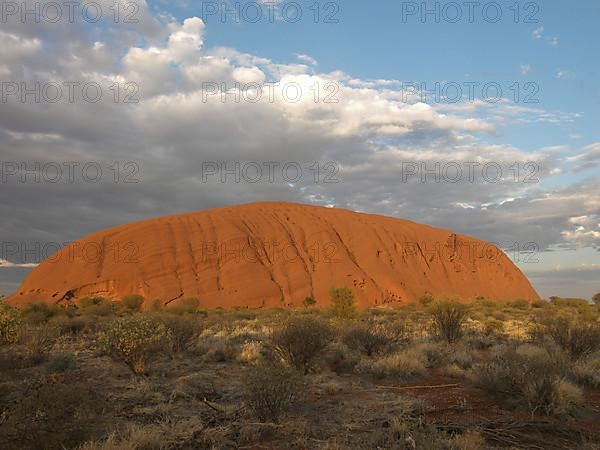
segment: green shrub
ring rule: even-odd
[[[573,375],[578,382],[589,387],[599,389],[600,387],[600,353],[596,353],[598,354],[590,355],[575,362],[573,366]]]
[[[154,354],[162,350],[171,350],[173,343],[173,333],[162,323],[143,315],[119,318],[113,321],[102,331],[98,333],[98,342],[100,349],[117,359],[121,360],[129,366],[134,373],[141,374],[146,372],[149,360]]]
[[[29,376],[20,383],[12,384],[11,402],[2,403],[3,415],[3,422],[0,428],[0,441],[3,449],[74,449],[93,436],[102,433],[107,425],[106,414],[107,403],[98,388],[98,380],[90,380],[86,382],[71,380],[64,382],[53,374],[42,373]]]
[[[447,376],[451,378],[465,378],[467,373],[465,369],[461,368],[459,365],[455,364],[448,364],[450,365],[443,366],[441,369],[441,373],[445,376]]]
[[[78,301],[78,306],[81,310],[83,314],[90,315],[103,316],[107,316],[112,314],[116,311],[116,307],[115,302],[109,299],[103,297],[97,296],[92,297],[84,297]]]
[[[578,322],[572,322],[563,318],[559,318],[547,323],[545,328],[548,335],[566,352],[575,360],[579,359],[600,349],[600,325],[596,323]]]
[[[66,313],[66,309],[61,307],[57,305],[45,303],[29,303],[23,308],[23,312],[26,322],[30,324],[37,324],[47,322],[49,319],[62,313]]]
[[[274,332],[271,339],[274,349],[279,356],[291,366],[306,373],[308,373],[312,361],[327,345],[332,338],[332,330],[328,323],[311,317],[300,316],[292,318],[280,328]]]
[[[448,446],[449,450],[482,450],[486,448],[486,442],[482,435],[477,431],[471,430],[467,430],[462,434],[458,434],[453,436],[450,441]]]
[[[526,406],[531,413],[540,413],[550,414],[567,412],[580,403],[577,399],[577,388],[567,383],[564,377],[566,371],[567,361],[558,354],[549,351],[543,348],[527,344],[516,347],[511,347],[496,355],[492,360],[475,367],[474,372],[475,381],[484,389],[500,398],[507,399],[518,405]]]
[[[525,310],[529,309],[531,303],[524,299],[518,299],[511,302],[510,301],[509,306],[516,309]]]
[[[582,389],[576,385],[562,378],[558,383],[557,389],[557,393],[553,407],[555,412],[560,413],[569,413],[575,408],[583,404],[584,402]]]
[[[368,373],[377,378],[394,378],[402,380],[408,380],[417,377],[425,376],[427,372],[424,359],[424,354],[413,348],[411,349],[403,350],[394,354],[374,360],[364,360],[359,362],[355,370],[359,373]]]
[[[179,314],[187,314],[196,313],[199,311],[200,303],[197,298],[185,298],[178,301],[176,301],[171,304],[167,305],[168,311]]]
[[[60,334],[71,334],[75,335],[81,333],[91,324],[94,319],[89,317],[83,317],[75,316],[77,317],[61,316],[52,317],[52,319],[48,322],[59,330]]]
[[[332,316],[343,319],[350,319],[356,317],[357,313],[357,310],[353,293],[351,289],[347,287],[339,287],[335,288],[331,288],[329,292],[331,300],[330,312]]]
[[[427,306],[431,305],[434,301],[434,297],[430,295],[424,295],[419,298],[418,301],[422,306]]]
[[[0,306],[0,307],[0,345],[16,343],[19,338],[23,324],[23,314],[16,308],[4,305]]]
[[[312,296],[307,296],[303,301],[303,306],[307,308],[310,307],[314,306],[316,303],[316,299],[311,295]]]
[[[62,353],[57,354],[49,357],[46,366],[49,372],[54,373],[59,373],[64,372],[75,367],[76,364],[74,356],[71,354],[62,352]]]
[[[452,343],[457,341],[463,336],[463,326],[466,318],[467,310],[465,306],[457,302],[449,300],[437,302],[433,307],[430,312],[433,322],[433,326],[435,333],[447,342]]]
[[[198,342],[195,349],[195,353],[202,355],[205,361],[216,362],[230,362],[239,358],[242,349],[240,345],[236,343],[231,339],[220,336],[202,336]]]
[[[550,307],[551,305],[548,301],[542,300],[534,300],[531,304],[532,308],[539,309],[545,309]]]
[[[572,298],[550,297],[550,302],[555,308],[559,310],[560,315],[564,317],[567,314],[576,315],[580,314],[584,315],[593,312],[593,307],[586,299],[576,298]]]
[[[25,347],[26,356],[29,363],[33,364],[37,364],[45,360],[56,342],[59,332],[59,331],[56,327],[46,324],[34,325],[25,326],[21,340]]]
[[[491,319],[484,322],[484,329],[483,331],[486,336],[501,336],[504,332],[505,326],[504,322],[495,319]]]
[[[140,295],[134,294],[136,295],[130,295],[124,296],[121,300],[121,305],[125,310],[130,311],[140,311],[144,302],[144,297]]]
[[[349,348],[363,352],[370,356],[384,349],[391,341],[381,328],[373,324],[361,324],[350,327],[344,334],[342,340]]]
[[[162,310],[163,308],[163,304],[161,300],[159,299],[155,299],[151,301],[149,309],[152,311],[157,312]]]
[[[160,319],[171,332],[173,339],[173,350],[178,353],[185,351],[194,338],[198,336],[202,329],[202,323],[195,317],[181,316],[169,314],[161,314]]]
[[[261,364],[254,367],[245,381],[243,396],[245,403],[260,421],[271,421],[277,423],[282,415],[297,403],[302,392],[302,387],[303,383],[300,377],[294,372],[280,365]]]

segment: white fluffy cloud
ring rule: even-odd
[[[31,268],[37,266],[37,264],[35,263],[25,263],[19,264],[11,262],[7,260],[3,259],[0,258],[0,268]]]

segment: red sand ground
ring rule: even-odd
[[[63,249],[33,270],[16,293],[7,301],[18,304],[34,301],[64,302],[85,296],[98,295],[114,299],[131,294],[141,294],[148,302],[158,298],[165,304],[189,297],[197,297],[203,307],[263,307],[300,306],[305,296],[314,295],[319,307],[328,304],[328,290],[335,285],[352,287],[360,307],[404,302],[425,295],[457,297],[466,300],[480,296],[491,299],[539,299],[537,294],[526,278],[507,256],[491,244],[445,230],[398,219],[343,210],[287,203],[256,203],[161,218],[124,225],[93,234]]]

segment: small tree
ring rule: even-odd
[[[338,287],[336,288],[331,288],[329,292],[331,300],[331,304],[330,311],[333,316],[346,319],[356,317],[357,312],[354,295],[351,289],[347,287]]]
[[[261,421],[271,421],[277,423],[282,415],[292,407],[298,400],[302,392],[303,384],[297,372],[283,366],[275,365],[259,364],[253,368],[249,374],[245,379],[243,393],[243,397],[246,404],[249,408],[257,417]]]
[[[314,298],[315,297],[311,295],[306,297],[305,298],[303,301],[303,306],[307,308],[315,305],[316,303],[316,299]]]
[[[82,312],[89,315],[106,316],[114,313],[116,303],[109,299],[103,297],[97,296],[92,297],[86,297],[82,298],[78,301],[78,305]]]
[[[423,295],[425,296],[421,296],[418,301],[423,306],[429,306],[432,302],[433,304],[434,300],[433,296],[429,295]]]
[[[551,336],[555,343],[565,351],[574,360],[580,359],[594,352],[600,348],[600,326],[595,323],[588,323],[581,321],[572,322],[565,318],[561,317],[550,321],[546,324],[546,333]]]
[[[121,304],[124,309],[130,311],[140,311],[142,306],[144,302],[144,297],[140,295],[126,295],[121,300]]]
[[[287,363],[291,366],[306,373],[308,373],[312,361],[328,344],[332,337],[332,332],[328,323],[318,319],[300,316],[292,318],[280,328],[273,333],[272,338],[273,347],[277,354]]]
[[[193,297],[185,298],[168,305],[167,310],[168,311],[179,314],[188,314],[197,313],[199,310],[200,302],[197,298]]]
[[[597,292],[592,298],[592,299],[595,304],[600,306],[600,292]]]
[[[160,317],[160,321],[172,332],[173,348],[175,352],[180,353],[184,352],[192,341],[196,337],[202,332],[202,324],[195,315],[186,315],[162,314]]]
[[[434,328],[438,335],[449,343],[453,343],[457,341],[462,337],[463,327],[467,311],[465,306],[457,302],[449,300],[441,301],[432,307],[431,312]]]
[[[374,323],[367,323],[354,326],[345,333],[342,339],[345,344],[350,348],[360,350],[370,356],[384,349],[391,341],[381,328]]]

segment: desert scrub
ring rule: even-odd
[[[463,305],[451,300],[444,300],[438,302],[432,306],[430,311],[434,333],[449,343],[453,343],[457,341],[462,337],[464,324],[467,313],[467,308]]]
[[[116,304],[111,300],[103,297],[96,296],[92,297],[84,297],[79,300],[77,305],[80,310],[82,314],[88,315],[101,316],[108,316],[114,314],[116,310]]]
[[[557,344],[575,360],[582,358],[600,349],[600,325],[596,323],[577,321],[572,322],[564,318],[559,318],[548,322],[545,326],[545,331],[552,339]]]
[[[370,356],[383,350],[390,342],[390,340],[386,334],[382,326],[374,323],[366,323],[352,326],[343,333],[342,342],[347,345],[350,349],[361,351]]]
[[[167,326],[160,322],[144,315],[137,315],[129,317],[123,317],[110,322],[106,328],[98,333],[97,341],[100,350],[127,364],[135,374],[142,374],[146,372],[148,362],[154,354],[162,350],[171,350],[173,343],[173,335]]]
[[[479,432],[470,430],[460,434],[456,435],[451,438],[449,442],[448,448],[452,450],[481,450],[486,448],[486,444],[485,440]]]
[[[314,306],[317,302],[313,295],[312,295],[305,297],[305,299],[303,301],[303,305],[306,309],[307,308]]]
[[[600,352],[588,356],[575,362],[572,369],[573,375],[577,381],[577,382],[595,389],[600,389]]]
[[[141,309],[144,302],[144,297],[140,295],[127,295],[122,298],[120,302],[123,309],[127,311],[134,312],[139,312]]]
[[[498,337],[502,337],[505,331],[505,323],[501,321],[494,319],[488,319],[483,324],[483,333],[487,336]]]
[[[194,349],[194,353],[202,356],[203,360],[211,362],[230,362],[237,359],[241,350],[241,346],[232,340],[226,337],[218,336],[202,335],[198,340]]]
[[[245,384],[243,392],[244,401],[247,406],[260,421],[267,421],[278,422],[283,413],[287,411],[298,401],[303,389],[303,381],[297,373],[283,366],[276,364],[258,364],[250,370],[249,376],[245,378]]]
[[[347,287],[339,287],[335,288],[331,288],[329,292],[331,303],[329,311],[332,316],[341,319],[351,319],[356,317],[358,313],[356,306],[353,292],[351,288]]]
[[[40,325],[28,325],[23,328],[22,336],[20,340],[25,347],[25,355],[28,362],[33,365],[37,364],[47,359],[48,355],[54,346],[59,335],[59,331],[57,327],[46,324]]]
[[[78,316],[70,317],[66,315],[60,315],[52,318],[49,323],[57,328],[61,335],[76,335],[84,332],[84,330],[92,328],[97,325],[97,321],[90,317],[83,316]]]
[[[271,340],[274,349],[281,359],[291,366],[302,371],[306,374],[309,370],[312,362],[317,355],[326,347],[332,338],[333,334],[330,325],[325,321],[307,316],[298,316],[290,319],[280,328],[274,331]]]
[[[202,330],[202,323],[196,316],[182,316],[169,313],[164,313],[159,316],[162,323],[169,329],[172,334],[173,340],[173,348],[175,352],[180,353],[188,349],[193,340],[198,337]]]
[[[54,304],[42,303],[29,303],[22,309],[25,321],[30,324],[36,324],[45,323],[50,319],[56,316],[67,316],[73,313],[72,309],[68,310],[67,309]]]
[[[74,355],[70,353],[61,352],[57,354],[50,356],[46,364],[46,369],[51,373],[61,373],[74,368],[76,365],[76,361]]]
[[[516,347],[510,347],[502,351],[489,361],[474,367],[473,372],[473,380],[487,391],[497,396],[508,400],[516,406],[524,406],[532,413],[542,413],[547,415],[570,412],[581,402],[581,393],[578,387],[567,382],[565,378],[566,366],[566,361],[560,354],[541,347],[526,344]]]
[[[241,345],[240,352],[237,359],[241,362],[249,364],[256,364],[262,361],[264,357],[263,354],[264,349],[262,343],[257,341],[250,341]]]
[[[441,373],[445,376],[452,378],[462,379],[467,377],[467,371],[456,364],[451,364],[441,367]]]
[[[192,297],[178,300],[168,304],[166,310],[172,313],[179,314],[193,314],[199,312],[200,304],[199,299]]]
[[[358,363],[355,369],[356,373],[368,373],[379,379],[388,378],[396,378],[402,380],[407,380],[425,376],[427,373],[423,353],[413,348],[397,352],[397,353],[374,360],[363,360]]]
[[[452,345],[442,342],[422,342],[410,348],[415,353],[421,354],[420,358],[428,368],[440,367],[446,365],[456,365],[463,369],[469,369],[473,362],[473,357],[468,349],[465,345],[458,343]]]
[[[147,425],[141,425],[129,423],[124,429],[113,432],[101,440],[94,439],[86,442],[78,447],[77,450],[164,450],[174,448],[213,448],[210,443],[203,445],[208,439],[208,431],[200,419],[196,417],[175,421],[167,420],[161,421]],[[199,438],[203,442],[198,442]]]
[[[0,306],[0,345],[11,344],[16,343],[19,338],[23,324],[23,318],[22,314],[18,309],[3,305],[4,306]]]
[[[72,449],[100,432],[105,427],[106,402],[98,387],[98,382],[84,382],[73,380],[66,382],[54,374],[47,374],[42,372],[26,377],[20,382],[12,384],[10,395],[3,407],[5,411],[3,423],[0,427],[0,440],[3,450],[20,449]]]

